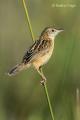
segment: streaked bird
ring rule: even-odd
[[[54,50],[54,40],[57,35],[64,30],[54,28],[52,27],[48,27],[44,29],[39,38],[39,39],[34,42],[32,46],[30,46],[28,50],[26,52],[20,64],[18,64],[11,69],[8,74],[10,76],[15,75],[19,72],[30,67],[31,65],[34,66],[34,67],[38,72],[40,75],[42,79],[41,83],[44,83],[46,81],[46,77],[44,75],[42,71],[42,66],[47,63],[50,58],[51,57]]]

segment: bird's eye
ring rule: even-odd
[[[52,32],[54,32],[54,29],[52,29]]]

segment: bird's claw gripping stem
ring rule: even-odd
[[[46,84],[46,79],[42,79],[40,82],[40,84],[44,86],[45,82]]]

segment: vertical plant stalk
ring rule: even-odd
[[[23,7],[24,7],[27,19],[29,28],[30,30],[31,35],[33,42],[35,40],[34,37],[34,36],[31,24],[28,12],[27,6],[26,5],[25,0],[21,0],[23,1]],[[52,108],[49,96],[47,86],[45,82],[43,86],[44,88],[47,100],[49,107],[52,119],[53,120],[54,120],[54,117]]]
[[[48,84],[44,83],[44,87],[46,96],[48,103],[51,115],[52,119],[53,120],[54,120],[54,117],[52,108],[49,96],[48,92],[47,85]]]
[[[30,31],[33,42],[35,40],[34,37],[34,36],[31,24],[29,16],[27,7],[26,6],[25,0],[21,0],[23,1],[23,5],[25,10],[26,15],[28,24]]]
[[[75,120],[79,120],[80,118],[80,91],[78,87],[76,90],[76,111]]]

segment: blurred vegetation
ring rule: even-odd
[[[64,29],[64,33],[62,33],[58,36],[56,37],[54,54],[48,64],[44,66],[44,72],[48,80],[48,87],[52,105],[54,109],[55,116],[55,120],[78,120],[80,119],[80,115],[79,113],[79,117],[77,113],[78,111],[80,114],[80,100],[78,100],[77,99],[76,93],[76,89],[80,90],[80,26],[80,4],[79,0],[66,0],[68,1],[62,0],[61,1],[55,0],[31,0],[27,1],[28,6],[28,9],[30,16],[34,34],[37,40],[41,32],[46,26],[50,26],[53,25],[57,27],[58,28],[62,28]],[[47,103],[43,88],[40,85],[40,77],[36,71],[32,68],[30,68],[13,77],[10,77],[6,75],[7,71],[16,64],[22,60],[20,59],[24,56],[23,55],[26,50],[33,42],[31,38],[28,26],[26,22],[26,17],[23,6],[21,0],[0,0],[0,120],[50,120],[50,114]],[[63,7],[56,7],[52,6],[55,4],[70,4],[77,5],[74,7],[69,7],[71,6]],[[79,93],[78,95],[78,99],[80,98]]]

